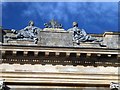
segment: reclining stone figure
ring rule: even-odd
[[[73,41],[77,43],[79,46],[80,42],[89,42],[87,41],[91,42],[94,41],[98,42],[100,41],[95,38],[87,34],[84,29],[79,29],[78,27],[78,23],[77,22],[73,22],[73,28],[68,29],[68,31],[73,33]]]
[[[34,40],[35,45],[38,41],[38,36],[37,38],[38,32],[40,29],[39,28],[34,26],[34,22],[32,21],[30,21],[28,26],[23,29],[18,31],[19,30],[16,30],[12,29],[11,31],[15,34],[17,35],[15,37],[11,37],[9,38],[16,39],[29,40]]]

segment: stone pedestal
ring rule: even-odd
[[[120,33],[109,32],[105,32],[103,36],[104,36],[104,40],[103,41],[105,42],[103,42],[107,47],[108,48],[120,48]]]
[[[64,29],[52,28],[44,28],[43,31],[48,31],[61,32],[61,31],[65,32],[65,30]]]
[[[40,46],[55,46],[59,47],[57,46],[64,47],[84,47],[95,48],[99,48],[100,47],[100,43],[96,42],[80,42],[80,45],[77,45],[75,41],[74,43],[72,39],[73,39],[73,34],[72,36],[73,33],[65,31],[66,30],[60,29],[61,30],[57,29],[59,30],[54,29],[56,30],[52,29],[54,30],[48,30],[50,29],[46,28],[44,30],[39,33],[39,37],[38,44]]]
[[[42,31],[39,33],[39,37],[38,44],[40,46],[56,46],[59,47],[57,46],[68,47],[72,47],[73,46],[72,37],[72,33],[70,33],[66,31],[57,30],[55,31]]]

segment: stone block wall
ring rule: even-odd
[[[73,46],[72,37],[72,33],[71,33],[64,31],[57,32],[55,31],[41,31],[39,34],[39,40],[38,45],[43,46],[59,46],[68,47]]]
[[[103,34],[103,42],[107,47],[108,48],[120,48],[120,40],[119,42],[120,38],[120,33],[106,32]]]
[[[56,31],[58,32],[54,31],[41,31],[39,35],[39,40],[38,45],[43,46],[55,46],[70,47],[77,47],[75,46],[80,47],[91,47],[95,48],[93,47],[98,48],[96,47],[100,48],[102,47],[98,45],[100,44],[96,42],[83,42],[83,43],[81,42],[79,46],[73,43],[72,38],[72,33],[65,31],[58,31],[60,32]],[[99,36],[100,35],[94,34],[92,34],[92,37],[94,37],[98,39],[98,40],[102,40],[103,38],[103,42],[100,42],[101,44],[106,46],[106,48],[120,48],[119,44],[120,44],[119,40],[120,38],[120,33],[106,32],[104,34]]]
[[[39,32],[38,38],[39,40],[38,39],[38,44],[35,45],[42,46],[47,46],[62,47],[82,47],[97,48],[101,48],[100,43],[103,45],[107,46],[103,48],[116,48],[114,49],[120,48],[120,33],[116,32],[118,33],[112,32],[106,32],[103,34],[89,34],[93,37],[97,38],[98,40],[102,40],[103,38],[103,42],[97,43],[99,42],[81,42],[80,45],[75,44],[72,40],[73,36],[72,38],[72,33],[64,30],[62,29],[58,30],[60,29],[51,30],[50,28],[50,30],[45,28],[44,30],[43,28],[43,30]],[[31,42],[22,43],[24,42],[22,41],[21,40],[18,44],[16,40],[8,42],[6,40],[8,39],[4,38],[4,43],[10,44],[11,42],[15,42],[13,43],[12,44],[16,43],[14,44],[30,45],[31,45]],[[5,34],[7,35],[5,36],[14,36],[16,35],[10,32]],[[0,38],[1,43],[2,42],[2,38]]]

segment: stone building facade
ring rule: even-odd
[[[2,82],[2,79],[5,85],[4,89],[11,90],[110,90],[110,82],[119,83],[119,75],[118,69],[120,65],[120,52],[119,54],[120,48],[119,44],[120,33],[109,32],[105,32],[104,34],[97,35],[99,34],[92,34],[91,36],[95,37],[99,39],[103,39],[102,46],[97,42],[81,42],[80,45],[75,45],[77,44],[72,41],[72,33],[69,32],[61,29],[57,29],[49,30],[49,28],[45,29],[46,30],[40,31],[38,40],[39,39],[37,44],[34,44],[33,41],[23,40],[9,39],[9,41],[6,37],[11,35],[12,36],[14,35],[10,32],[6,31],[5,30],[6,34],[4,37],[4,43],[0,43],[1,47],[0,49],[1,53],[1,60],[0,58],[1,63],[0,67],[1,73],[0,72]]]

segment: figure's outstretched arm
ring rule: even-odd
[[[29,26],[24,27],[26,28],[20,29],[23,30],[28,30]]]

